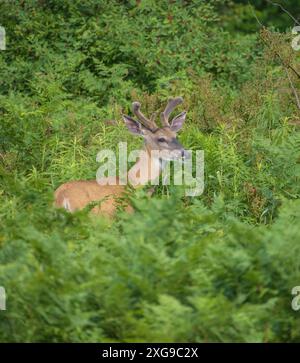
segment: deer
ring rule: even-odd
[[[157,114],[156,112],[148,119],[141,111],[141,104],[138,102],[132,102],[132,111],[136,119],[126,115],[121,115],[129,132],[144,139],[144,147],[140,151],[139,156],[136,162],[129,170],[127,174],[127,182],[134,188],[138,188],[160,177],[160,175],[167,161],[174,160],[183,160],[190,157],[189,154],[180,143],[177,138],[177,133],[182,127],[186,117],[186,111],[181,112],[169,122],[169,118],[174,109],[184,101],[180,96],[169,100],[164,110],[161,114],[161,124],[160,128],[155,121]],[[58,187],[54,194],[54,205],[58,208],[63,208],[71,213],[83,209],[93,202],[102,201],[92,208],[91,212],[96,215],[105,215],[112,218],[116,212],[118,205],[117,201],[126,194],[126,185],[121,184],[119,178],[116,178],[116,182],[112,186],[108,176],[100,180],[88,180],[70,181],[65,183]],[[124,209],[130,213],[134,209],[129,205]]]

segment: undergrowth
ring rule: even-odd
[[[298,70],[299,53],[290,51],[289,34],[273,32],[271,48],[265,44],[266,32],[232,33],[228,24],[228,14],[223,12],[229,1],[95,1],[1,1],[0,19],[7,32],[7,50],[0,53],[0,284],[7,291],[7,311],[0,311],[0,340],[11,342],[121,341],[208,342],[263,342],[300,341],[299,312],[291,310],[291,289],[300,283],[299,257],[300,177],[300,154],[299,112],[283,66],[275,56],[278,52]],[[183,96],[188,118],[179,138],[186,149],[205,151],[205,188],[202,195],[194,198],[186,197],[179,186],[157,187],[152,199],[143,191],[132,192],[130,196],[135,212],[130,216],[120,210],[114,221],[91,217],[86,210],[72,214],[53,208],[53,190],[68,180],[94,179],[99,165],[95,157],[101,149],[117,149],[118,142],[127,141],[129,150],[141,147],[142,141],[129,135],[122,122],[121,113],[129,113],[132,100],[140,101],[146,115],[161,109],[169,96]],[[299,79],[291,74],[295,87],[299,87]],[[236,28],[237,18],[232,15],[232,23]]]

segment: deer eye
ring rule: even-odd
[[[160,143],[166,142],[166,139],[164,138],[158,138],[158,142],[162,142]]]

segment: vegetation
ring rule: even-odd
[[[5,27],[7,49],[0,53],[0,285],[5,287],[7,295],[7,311],[0,311],[0,342],[46,342],[120,341],[209,342],[300,342],[300,313],[291,309],[291,289],[300,284],[300,181],[300,122],[296,96],[300,83],[299,53],[291,48],[293,22],[285,12],[279,23],[278,13],[270,3],[265,9],[259,0],[250,8],[248,2],[180,0],[85,0],[2,0],[0,6],[0,24]],[[87,210],[72,214],[53,208],[53,191],[64,181],[95,178],[97,168],[96,153],[104,148],[116,148],[118,141],[128,141],[130,149],[139,147],[142,141],[126,132],[120,116],[122,112],[130,113],[130,103],[139,99],[147,113],[160,109],[168,97],[182,95],[189,115],[179,139],[187,149],[203,149],[205,153],[205,189],[202,196],[191,198],[185,197],[180,187],[158,187],[150,200],[142,190],[129,194],[136,213],[128,215],[121,210],[113,221],[91,217]],[[241,11],[250,21],[242,26],[239,22]],[[265,24],[274,28],[262,28],[254,15]]]

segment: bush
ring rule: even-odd
[[[299,314],[291,309],[291,289],[299,283],[299,166],[300,151],[299,114],[292,92],[281,92],[290,86],[277,52],[296,69],[299,55],[290,51],[288,34],[265,32],[258,34],[231,33],[223,17],[230,2],[218,0],[209,2],[189,1],[94,1],[29,0],[1,2],[1,23],[7,30],[7,50],[0,53],[0,283],[7,291],[7,308],[0,321],[0,340],[6,342],[130,341],[199,342],[294,342],[299,341]],[[120,115],[129,112],[131,100],[140,100],[147,114],[160,109],[170,95],[183,95],[189,119],[179,137],[186,149],[202,149],[205,153],[205,189],[203,195],[193,198],[185,197],[179,187],[158,187],[150,200],[142,190],[129,194],[136,213],[127,215],[121,211],[113,221],[91,218],[87,210],[71,214],[53,208],[53,190],[66,180],[94,179],[97,169],[96,154],[102,148],[116,148],[118,141],[128,141],[128,149],[140,147],[142,142],[126,134]],[[299,88],[299,80],[293,75],[294,86]],[[266,37],[272,40],[270,47],[265,41]]]

